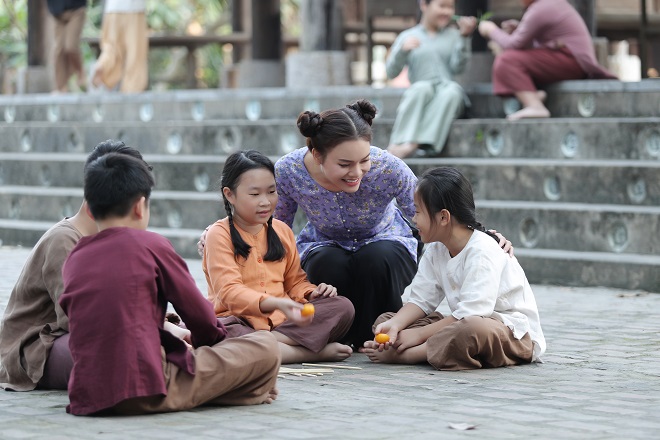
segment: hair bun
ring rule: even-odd
[[[363,99],[355,102],[355,103],[347,105],[347,107],[355,111],[371,126],[374,118],[375,118],[377,111],[376,107],[370,102],[367,100]]]
[[[297,122],[297,126],[301,134],[306,137],[310,138],[316,136],[321,128],[323,123],[323,119],[320,114],[312,111],[305,111],[299,115]]]

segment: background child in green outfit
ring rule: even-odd
[[[463,72],[471,53],[471,36],[476,27],[477,21],[475,17],[460,17],[456,22],[458,29],[452,25],[455,12],[455,0],[419,0],[422,16],[419,24],[403,32],[396,38],[386,62],[386,71],[389,78],[394,78],[399,75],[404,67],[408,65],[408,77],[411,84],[404,94],[398,108],[388,151],[396,156],[403,158],[413,155],[420,145],[427,145],[432,147],[434,153],[439,153],[445,145],[451,124],[463,111],[466,96],[461,86],[453,80],[454,76]]]

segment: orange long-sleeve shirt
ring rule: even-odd
[[[259,306],[261,301],[269,296],[284,298],[288,296],[295,301],[305,303],[308,296],[317,286],[309,282],[301,265],[292,230],[283,222],[273,218],[272,226],[279,236],[286,251],[285,257],[280,261],[264,261],[263,257],[267,251],[267,225],[256,236],[236,227],[243,239],[252,247],[246,261],[242,257],[234,258],[234,247],[231,242],[228,219],[225,218],[214,223],[207,232],[205,249],[202,263],[208,287],[208,299],[213,303],[217,316],[227,316],[231,315],[243,317],[257,330],[271,330],[286,320],[285,315],[278,310],[268,314],[262,313]]]

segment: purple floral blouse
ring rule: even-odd
[[[298,149],[280,158],[275,165],[275,172],[279,199],[274,216],[291,226],[299,206],[306,215],[308,222],[297,237],[297,245],[302,261],[310,251],[322,246],[337,246],[350,251],[356,251],[367,244],[383,240],[395,241],[405,246],[413,260],[417,260],[417,242],[396,203],[410,219],[415,213],[413,195],[417,177],[403,161],[377,147],[371,146],[371,168],[364,176],[356,193],[333,192],[321,187],[310,175],[302,160],[309,149],[305,147]]]

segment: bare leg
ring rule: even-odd
[[[272,333],[278,341],[282,358],[282,364],[288,364],[306,362],[333,361],[341,361],[346,359],[351,356],[352,350],[349,346],[335,342],[327,344],[320,352],[315,353],[308,349],[299,345],[294,341],[286,336],[274,330]]]
[[[550,117],[550,111],[544,106],[543,101],[545,97],[545,92],[541,93],[537,91],[522,91],[515,93],[516,98],[520,101],[523,107],[522,109],[512,114],[507,117],[508,120],[517,120],[525,118],[545,118]]]
[[[389,145],[387,150],[392,154],[400,158],[405,158],[411,156],[417,149],[419,145],[416,143],[410,142],[399,144],[393,144]]]
[[[420,345],[409,348],[401,352],[392,347],[386,350],[379,350],[378,348],[379,344],[374,341],[366,341],[362,352],[366,354],[372,362],[381,363],[412,364],[427,363],[426,342]]]

